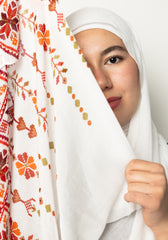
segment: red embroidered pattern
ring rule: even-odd
[[[7,134],[8,128],[8,123],[7,106],[7,73],[1,70],[0,71],[0,104],[1,102],[0,109],[0,143],[1,147],[3,144],[4,148],[4,149],[8,147],[8,138]],[[1,158],[3,155],[3,149],[0,148],[2,156],[0,156]]]
[[[18,156],[18,161],[16,162],[16,166],[18,170],[19,174],[20,175],[24,175],[26,179],[28,179],[35,176],[35,174],[34,170],[38,169],[37,168],[35,163],[34,162],[34,158],[32,156],[28,157],[27,153],[23,153],[22,156],[20,153]]]
[[[18,59],[19,57],[19,34],[19,19],[17,13],[17,5],[15,1],[10,1],[12,2],[8,4],[6,11],[2,11],[1,13],[0,24],[0,48],[6,52],[8,54],[13,56]]]
[[[39,53],[45,54],[47,62],[50,63],[51,71],[53,70],[53,83],[59,87],[62,83],[65,86],[66,94],[71,92],[71,88],[67,84],[67,79],[66,74],[68,70],[65,66],[59,52],[56,48],[51,29],[46,18],[42,19],[39,9],[31,8],[29,1],[9,0],[0,0],[0,55],[3,55],[6,67],[0,70],[0,240],[5,240],[9,239],[18,240],[41,240],[34,224],[38,219],[46,214],[47,218],[55,223],[56,209],[54,201],[48,197],[51,190],[44,186],[42,182],[47,180],[52,173],[57,180],[56,169],[53,168],[51,161],[52,154],[56,154],[56,148],[54,140],[49,136],[47,127],[50,120],[47,115],[47,108],[56,107],[54,95],[48,85],[48,79],[52,77],[52,71],[50,76],[46,70],[46,64],[42,64]],[[56,31],[60,31],[64,24],[63,14],[59,11],[58,0],[50,0],[47,1],[39,0],[48,13],[47,17],[52,15],[56,25]],[[46,151],[38,150],[38,141],[44,140],[42,136],[49,138],[49,145]],[[28,63],[26,66],[30,70],[30,74],[25,74],[18,68],[21,62]],[[29,46],[30,42],[24,40],[25,33],[28,34],[28,39],[34,39],[35,48]],[[40,96],[47,95],[46,101],[41,100]],[[20,55],[20,61],[7,61],[13,59],[18,59]],[[19,30],[19,26],[22,34],[20,40]],[[56,122],[56,116],[52,116],[54,117],[52,121]],[[79,106],[79,101],[76,101],[76,106]],[[34,77],[30,75],[34,72]],[[19,146],[23,144],[23,149]],[[12,66],[9,64],[15,62]]]
[[[44,24],[39,24],[39,31],[37,31],[37,36],[39,40],[39,44],[43,46],[44,51],[47,51],[48,47],[46,46],[50,45],[50,34],[49,30],[46,30],[46,25]]]

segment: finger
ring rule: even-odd
[[[141,205],[143,208],[148,209],[152,211],[155,211],[159,209],[161,205],[161,203],[160,199],[156,198],[154,198],[151,196],[147,194],[145,194],[138,192],[129,192],[130,193],[126,193],[124,196],[125,201],[130,202],[131,202]]]
[[[150,195],[151,196],[156,197],[160,199],[163,199],[164,196],[166,191],[166,188],[158,186],[154,186],[150,184],[138,183],[132,183],[128,184],[128,192],[137,192]]]
[[[144,160],[134,159],[132,160],[128,163],[128,164],[126,168],[126,171],[133,170],[144,171],[156,173],[165,173],[165,169],[164,168],[161,164],[147,161]]]
[[[148,194],[151,195],[153,191],[151,190],[153,190],[150,184],[142,183],[137,183],[136,182],[128,184],[128,192],[139,192],[144,194]]]
[[[155,173],[139,171],[127,171],[126,174],[126,179],[128,183],[135,182],[144,183],[148,184],[146,183],[156,186],[165,186],[166,184],[166,178],[164,174],[160,173]]]

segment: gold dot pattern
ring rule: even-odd
[[[83,114],[83,119],[86,120],[88,119],[88,115],[85,111]]]
[[[47,204],[49,205],[45,205],[46,211],[47,212],[51,212],[51,205]]]
[[[78,42],[74,42],[74,49],[78,49],[79,47],[77,43]]]
[[[52,98],[50,99],[51,105],[54,105],[54,98]]]
[[[76,41],[75,40],[73,35],[71,35],[71,33],[70,28],[66,27],[66,22],[64,26],[65,28],[66,35],[70,37],[70,39],[73,43],[74,49],[76,49],[77,50],[78,48],[78,52],[80,56],[82,54],[82,62],[86,63],[86,65],[89,69],[89,67],[81,51]]]
[[[85,64],[86,61],[83,55],[82,56],[82,62],[84,62]]]
[[[42,161],[43,166],[47,166],[48,164],[48,162],[46,158],[43,158]]]
[[[78,107],[80,106],[80,100],[78,99],[76,100],[75,101],[75,106]]]
[[[66,35],[70,35],[70,28],[66,28]]]
[[[54,142],[49,142],[49,147],[50,149],[54,149]]]
[[[80,106],[80,100],[75,98],[77,97],[76,96],[73,92],[72,86],[67,86],[67,92],[72,95],[72,99],[76,100],[75,101],[75,105],[78,109],[79,107],[79,112],[83,114],[82,115],[83,120],[87,120],[89,121],[87,123],[89,127],[90,126],[92,125],[92,121],[91,120],[88,120],[88,116],[88,113],[84,112],[82,111],[84,111],[83,107]]]
[[[68,86],[68,93],[71,94],[72,92],[72,87],[70,86]]]
[[[79,108],[79,111],[82,115],[83,120],[87,121],[88,126],[91,126],[92,125],[92,121],[90,120],[88,120],[88,113],[82,111],[84,111],[83,107],[81,107],[81,104],[79,99],[76,99],[76,94],[74,93],[73,92],[72,86],[67,86],[67,90],[68,94],[71,94],[73,101],[74,99],[75,107]],[[66,27],[66,21],[63,27],[64,29],[65,27],[65,32],[68,37],[69,37],[71,42],[73,42],[73,46],[75,50],[78,50],[78,54],[81,55],[81,59],[83,63],[86,63],[86,65],[89,69],[89,67],[81,51],[81,50],[78,45],[73,35],[72,35],[69,27]]]

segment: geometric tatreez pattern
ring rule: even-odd
[[[3,3],[1,3],[1,6],[4,6],[0,16],[0,48],[4,51],[9,55],[11,55],[18,59],[19,55],[20,38],[19,35],[19,21],[17,9],[17,4],[15,1],[11,1],[8,6],[5,6],[5,0],[3,5]]]

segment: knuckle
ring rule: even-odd
[[[161,200],[164,198],[165,193],[166,189],[161,187],[159,187],[158,189],[157,187],[156,193],[156,197]]]
[[[130,171],[127,171],[126,175],[127,181],[131,181],[133,179],[134,173],[135,172],[128,170]]]
[[[127,176],[127,175],[128,170],[126,166],[125,171],[125,176]]]
[[[133,168],[136,163],[137,159],[132,159],[128,164],[126,168],[128,170]]]
[[[158,166],[161,171],[164,172],[165,170],[162,164],[158,163]]]
[[[165,175],[164,175],[160,173],[161,174],[158,174],[156,179],[157,183],[158,184],[162,186],[165,186],[166,184],[166,180]]]
[[[139,159],[132,159],[130,162],[130,166],[133,168],[136,164],[138,160]]]
[[[129,175],[131,170],[134,169],[135,165],[137,161],[137,159],[132,159],[128,164],[125,169],[125,174],[126,176]]]
[[[155,168],[156,171],[161,173],[165,174],[165,170],[162,164],[158,163],[156,163]]]

